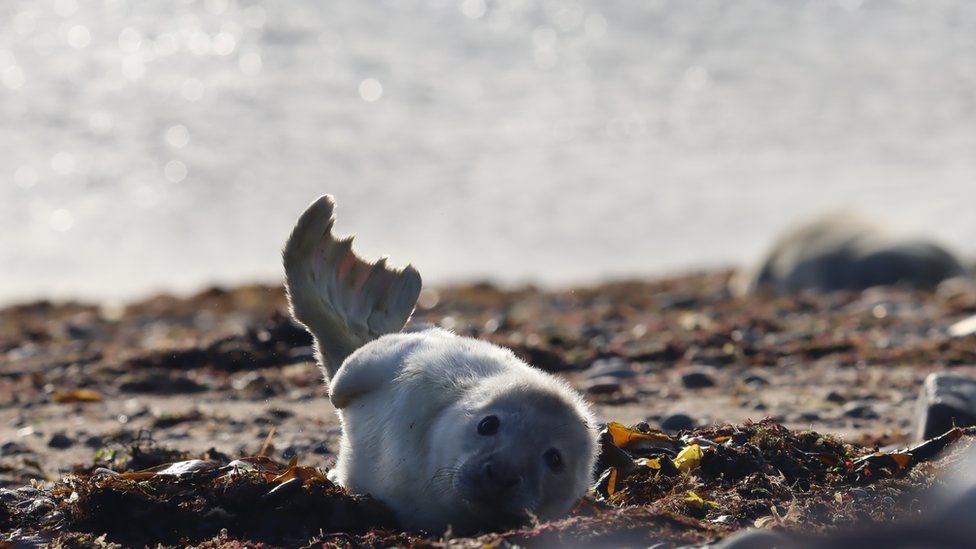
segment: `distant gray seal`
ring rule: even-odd
[[[878,225],[848,213],[838,213],[819,218],[796,227],[779,239],[756,271],[734,282],[733,289],[741,293],[765,289],[780,293],[793,293],[804,291],[862,290],[869,287],[901,284],[918,288],[930,288],[949,278],[964,275],[966,271],[956,257],[941,246],[923,239],[901,237],[890,233]]]
[[[415,268],[392,269],[384,258],[369,264],[352,252],[352,237],[339,240],[332,235],[334,200],[325,195],[310,206],[296,224],[283,252],[291,314],[315,337],[319,360],[329,381],[330,399],[337,409],[343,430],[337,463],[329,477],[354,493],[369,494],[390,506],[403,526],[441,532],[450,526],[457,533],[508,526],[531,517],[551,517],[566,513],[589,487],[597,450],[594,419],[585,401],[564,382],[522,362],[506,349],[434,328],[412,333],[398,333],[412,314],[422,283]]]

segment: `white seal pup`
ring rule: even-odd
[[[902,284],[918,288],[932,288],[944,280],[965,274],[966,270],[955,256],[940,246],[927,240],[897,235],[872,222],[847,213],[837,213],[818,218],[795,227],[776,242],[758,269],[753,273],[733,281],[733,290],[740,294],[765,289],[780,293],[794,293],[806,290],[825,292],[839,290],[862,290],[869,287]]]
[[[324,195],[303,213],[288,240],[283,254],[291,313],[315,337],[317,354],[329,383],[330,398],[341,420],[342,436],[338,458],[329,478],[354,493],[369,494],[388,505],[403,527],[441,532],[450,527],[457,533],[507,527],[531,517],[545,518],[567,513],[591,483],[597,449],[595,421],[585,401],[564,382],[526,364],[501,347],[434,328],[412,333],[399,333],[413,311],[422,284],[415,268],[392,269],[384,258],[375,263],[365,262],[352,251],[352,238],[337,239],[332,235],[334,200]]]

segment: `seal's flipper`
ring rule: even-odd
[[[300,217],[288,240],[283,253],[287,289],[292,316],[307,328],[314,337],[323,367],[330,378],[334,376],[346,357],[364,344],[382,335],[399,331],[406,323],[412,313],[421,289],[421,278],[416,269],[409,265],[401,270],[386,265],[386,257],[370,264],[352,251],[352,237],[337,239],[333,234],[335,201],[327,194],[314,202]]]

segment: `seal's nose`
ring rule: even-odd
[[[486,487],[493,491],[504,492],[515,488],[522,482],[522,478],[516,469],[500,461],[490,458],[484,462],[482,469],[482,479]]]

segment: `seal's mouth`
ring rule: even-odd
[[[467,511],[481,522],[491,524],[494,528],[508,529],[517,527],[531,522],[535,515],[529,506],[522,505],[515,496],[506,501],[495,498],[479,498],[468,493],[459,484],[457,477],[455,477],[454,492],[458,500]]]
[[[474,501],[462,497],[461,500],[472,516],[478,517],[478,521],[491,525],[493,529],[505,530],[515,528],[531,522],[534,516],[529,509],[519,509],[500,507],[497,502],[484,502]]]

